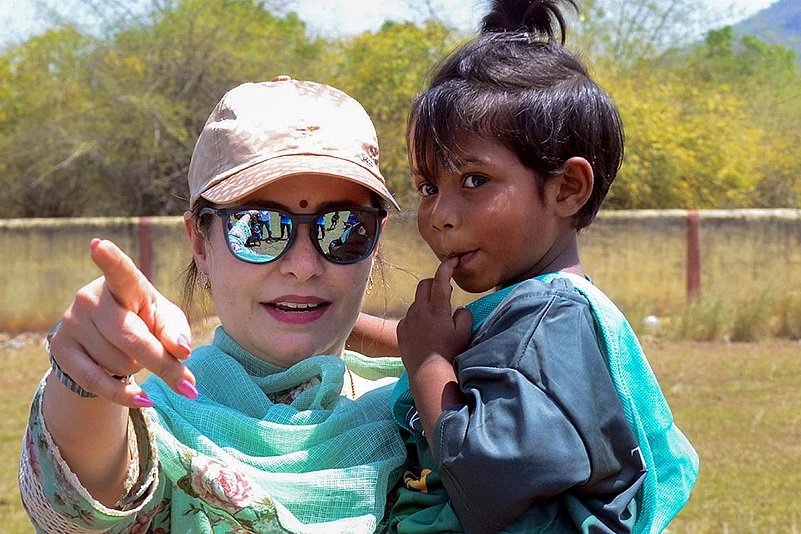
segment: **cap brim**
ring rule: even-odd
[[[216,204],[229,204],[244,198],[266,184],[288,177],[303,174],[311,174],[331,176],[357,183],[375,192],[390,203],[397,210],[401,209],[385,185],[383,180],[370,170],[352,161],[326,155],[310,154],[294,154],[272,158],[247,168],[203,191],[200,196]]]

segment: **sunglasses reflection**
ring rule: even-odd
[[[292,218],[288,215],[268,210],[244,210],[233,214],[228,224],[228,239],[232,252],[240,256],[255,255],[262,259],[276,257],[284,250],[292,235]],[[343,212],[335,211],[319,215],[313,223],[313,232],[322,253],[335,262],[352,262],[364,259],[366,252],[371,250],[376,225],[362,219],[363,215],[369,219],[372,215],[349,211],[346,220],[342,221]],[[278,228],[273,227],[274,220],[278,218]],[[283,245],[276,244],[279,241],[285,241]]]
[[[344,229],[340,237],[331,241],[328,246],[328,251],[331,256],[342,261],[352,261],[360,258],[369,247],[373,237],[363,223],[359,220],[358,215],[351,213],[347,222],[343,225]]]

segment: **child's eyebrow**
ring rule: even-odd
[[[486,165],[491,163],[490,159],[477,156],[459,157],[458,164],[458,168],[461,169],[461,168],[473,165]]]

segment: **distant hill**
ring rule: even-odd
[[[799,62],[801,62],[801,0],[781,0],[767,8],[733,26],[734,30],[741,35],[753,34],[768,43],[784,45],[794,50],[799,56]]]

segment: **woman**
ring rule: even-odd
[[[359,313],[388,207],[398,208],[378,168],[378,148],[372,123],[358,102],[332,87],[280,77],[268,83],[244,84],[226,94],[211,114],[196,144],[189,171],[190,209],[183,217],[194,254],[187,281],[210,292],[222,324],[211,345],[190,350],[187,322],[182,312],[161,296],[113,243],[93,239],[90,254],[105,276],[80,290],[49,343],[52,366],[35,395],[19,468],[23,502],[37,530],[47,532],[369,532],[383,530],[387,496],[405,466],[405,447],[388,409],[392,384],[403,368],[396,358],[370,358],[344,349]],[[236,238],[235,224],[257,210],[270,211],[273,219],[284,217],[291,222],[287,241],[249,241]],[[320,216],[337,228],[328,235],[343,235],[345,220],[356,218],[369,230],[343,254],[331,254],[328,242],[314,230]],[[128,376],[144,368],[153,372],[140,388]]]

